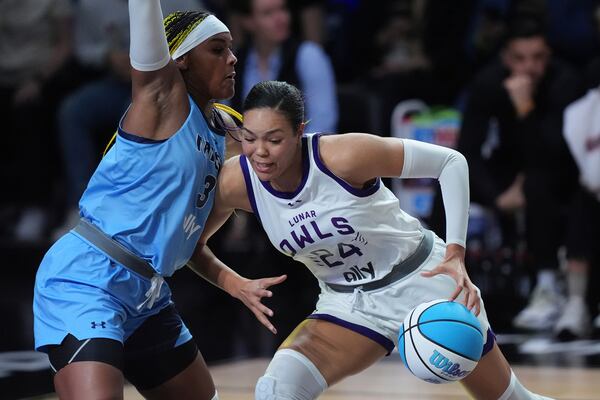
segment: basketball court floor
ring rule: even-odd
[[[497,319],[492,323],[497,329],[499,345],[522,382],[533,391],[559,400],[600,400],[600,339],[560,343],[552,339],[550,333],[538,335],[524,334],[508,334],[512,317],[522,304],[507,303],[505,293],[515,284],[505,277],[506,287],[486,297],[487,313]],[[2,307],[4,318],[0,323],[0,336],[11,342],[19,343],[19,346],[0,348],[0,400],[57,400],[56,395],[52,394],[52,378],[47,360],[43,354],[31,351],[31,321],[21,317],[31,315],[30,289],[33,276],[25,274],[21,280],[0,279],[0,299],[11,300]],[[321,396],[320,400],[386,400],[407,399],[413,400],[469,399],[459,384],[436,385],[423,382],[411,375],[403,365],[398,354],[395,350],[391,355],[365,371],[333,386]],[[211,364],[210,368],[222,400],[253,400],[254,383],[266,368],[269,359],[239,359]],[[193,279],[182,270],[180,280],[172,282],[184,294],[185,284],[194,288],[188,293],[208,293],[213,288],[199,279]],[[212,336],[205,337],[212,344],[205,350],[206,354],[228,338],[218,335],[212,342]],[[193,307],[186,310],[189,315],[183,315],[186,322],[196,315],[204,315],[203,309]],[[125,400],[137,400],[143,398],[131,387],[127,387]],[[194,303],[185,297],[178,304],[184,305]],[[244,311],[238,315],[244,315],[254,324],[252,317]],[[502,276],[494,276],[495,282],[504,282]],[[32,257],[39,258],[39,253],[28,252]],[[32,275],[35,270],[22,268]],[[485,287],[485,281],[481,280],[477,284]],[[18,323],[16,316],[26,321]],[[232,311],[226,308],[223,313]]]
[[[459,384],[436,385],[423,382],[414,377],[404,368],[397,353],[393,354],[365,371],[331,387],[320,399],[325,400],[383,400],[404,399],[437,400],[445,399],[456,400],[469,398]],[[585,343],[566,344],[561,351],[571,353],[565,360],[569,359],[570,355],[577,352],[574,348],[587,348],[588,355],[579,356],[584,366],[576,366],[577,360],[573,358],[563,366],[554,366],[560,363],[548,362],[553,366],[514,366],[515,372],[523,383],[532,391],[561,400],[600,400],[600,367],[586,367],[585,359],[595,347],[600,355],[600,342],[589,342]],[[223,400],[253,400],[253,385],[268,365],[268,359],[253,359],[224,363],[210,368],[219,391],[219,398]],[[551,360],[553,356],[550,349],[544,350],[544,340],[540,339],[533,345],[534,357]],[[131,387],[126,387],[125,400],[137,400],[143,398]],[[36,400],[57,400],[55,396],[35,397]],[[554,360],[558,361],[562,356],[554,353]],[[507,341],[512,342],[521,339],[508,337]]]

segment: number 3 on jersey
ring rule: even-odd
[[[196,202],[196,208],[203,208],[210,196],[210,192],[215,188],[217,182],[216,177],[211,175],[207,175],[205,179],[204,187],[204,191],[198,194]]]

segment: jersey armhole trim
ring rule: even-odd
[[[378,176],[374,183],[369,187],[362,189],[358,189],[352,186],[329,170],[320,158],[319,149],[319,138],[324,135],[321,133],[315,133],[311,139],[312,151],[315,163],[321,171],[333,179],[348,192],[353,195],[359,197],[367,197],[377,192],[381,184],[381,180]]]
[[[180,128],[169,137],[165,139],[158,140],[147,138],[127,132],[122,128],[123,122],[132,104],[130,104],[119,120],[117,131],[117,135],[129,141],[142,144],[158,144],[163,143],[167,141],[179,133],[192,117],[193,111],[193,99],[188,95],[189,103],[190,108],[189,113],[185,120],[182,124]]]
[[[269,181],[263,181],[258,179],[262,186],[274,196],[281,199],[290,200],[296,198],[302,191],[306,185],[309,176],[310,170],[309,150],[308,149],[309,145],[306,137],[301,137],[302,155],[302,178],[300,183],[296,189],[292,192],[284,192],[276,190],[270,183]]]
[[[258,220],[262,223],[258,210],[254,193],[252,182],[248,165],[247,159],[244,155],[240,155],[239,160],[240,164],[243,174],[247,192],[248,196],[252,209]]]

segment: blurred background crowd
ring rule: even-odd
[[[600,256],[600,0],[305,0],[162,0],[164,15],[174,10],[203,9],[214,13],[231,27],[237,57],[236,96],[228,102],[237,109],[254,83],[268,79],[285,80],[298,86],[305,94],[307,130],[340,133],[354,131],[419,139],[458,148],[469,160],[472,204],[466,267],[481,290],[495,331],[529,330],[550,332],[561,340],[587,337],[600,327],[598,288]],[[6,186],[0,199],[0,246],[2,253],[0,351],[32,349],[31,295],[36,268],[48,246],[78,221],[77,202],[130,100],[127,0],[0,0],[0,109],[3,115],[0,175]],[[227,263],[249,278],[287,273],[289,278],[270,300],[279,334],[273,338],[242,306],[184,269],[170,279],[176,300],[207,361],[270,354],[311,309],[319,289],[304,268],[271,248],[255,218],[239,212],[213,240],[211,245]],[[428,181],[404,182],[389,181],[405,209],[419,217],[440,236],[444,236],[443,209],[437,188]]]

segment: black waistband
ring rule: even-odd
[[[416,249],[409,257],[392,267],[392,271],[379,280],[357,285],[346,285],[326,283],[331,289],[338,292],[347,293],[353,292],[357,287],[364,291],[372,291],[384,287],[405,277],[417,269],[428,257],[433,247],[434,235],[432,231],[428,230],[424,230],[424,236]]]

